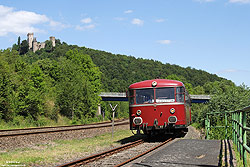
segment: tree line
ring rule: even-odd
[[[101,73],[98,67],[93,62],[90,56],[83,53],[79,50],[73,49],[68,49],[63,55],[56,57],[50,56],[54,53],[45,49],[41,50],[40,53],[45,53],[46,56],[38,56],[39,53],[27,52],[23,55],[19,55],[19,51],[14,49],[1,50],[0,55],[0,120],[3,120],[7,122],[19,122],[26,119],[34,122],[45,119],[57,120],[59,115],[64,116],[74,121],[81,120],[94,117],[96,113],[97,105],[100,101],[99,95],[101,88]]]

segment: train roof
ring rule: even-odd
[[[155,79],[151,80],[147,80],[135,83],[130,85],[129,88],[130,89],[142,88],[163,87],[169,87],[184,86],[184,84],[182,82],[174,80],[162,79]]]

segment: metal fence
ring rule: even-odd
[[[247,144],[247,131],[249,131],[250,133],[250,127],[247,127],[247,113],[250,113],[250,106],[247,107],[240,110],[224,112],[215,112],[207,113],[206,116],[205,125],[206,135],[206,139],[210,139],[210,132],[212,128],[224,128],[225,132],[224,130],[225,139],[228,139],[229,134],[228,133],[229,128],[231,130],[232,128],[232,139],[234,143],[237,147],[238,152],[239,151],[241,159],[243,160],[243,165],[246,167],[247,165],[247,152],[250,153],[250,148]],[[213,115],[219,115],[224,118],[224,125],[222,126],[212,126],[211,121],[211,116],[215,116]],[[228,121],[230,118],[231,115],[231,122]]]
[[[206,135],[206,139],[210,139],[210,133],[211,129],[216,128],[223,128],[225,133],[223,134],[225,135],[224,138],[227,139],[228,139],[228,129],[233,127],[231,126],[229,126],[228,119],[228,115],[231,113],[229,112],[210,112],[212,113],[208,113],[206,114],[205,125]],[[224,117],[224,124],[226,125],[218,126],[213,126],[211,123],[211,116],[214,116],[212,115],[216,115],[218,119],[218,116],[223,117]]]
[[[248,127],[247,126],[247,113],[250,113],[250,106],[240,110],[234,111],[232,112],[233,128],[233,139],[234,143],[237,147],[238,152],[239,151],[241,158],[243,158],[243,162],[244,166],[247,166],[247,152],[250,153],[250,148],[247,144],[247,131],[250,131],[250,128]]]

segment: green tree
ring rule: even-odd
[[[11,92],[11,88],[10,73],[10,68],[7,62],[3,60],[3,58],[4,57],[0,56],[0,119],[2,118],[7,120],[10,119],[10,115],[12,114],[8,113],[8,112],[10,108],[10,104],[8,100],[8,97]]]
[[[66,56],[76,64],[77,64],[78,69],[86,75],[88,79],[91,83],[91,87],[93,87],[94,93],[98,94],[99,96],[101,86],[101,82],[100,78],[101,76],[101,72],[100,72],[98,67],[94,64],[90,56],[82,53],[83,52],[76,50],[78,49],[73,49],[75,50],[69,50],[66,54]]]
[[[57,87],[58,87],[58,91],[59,89],[57,102],[62,114],[70,118],[79,119],[84,119],[90,117],[94,117],[96,113],[97,106],[100,102],[100,98],[99,96],[101,83],[100,80],[101,74],[99,70],[93,63],[91,59],[88,55],[83,54],[77,50],[69,50],[66,54],[68,59],[64,58],[60,58],[59,67],[61,69],[61,73]]]
[[[185,87],[189,93],[190,94],[194,94],[194,92],[192,84],[187,82],[186,78],[185,78],[182,76],[178,76],[174,74],[170,74],[172,75],[167,76],[167,79],[181,81],[185,86]]]
[[[28,116],[36,120],[39,116],[44,114],[44,99],[45,87],[46,83],[45,80],[45,76],[39,66],[35,65],[31,65],[33,66],[30,66],[24,70],[19,74],[20,79],[21,79],[17,89],[18,105],[18,114],[26,117]]]
[[[48,40],[46,40],[45,43],[45,51],[48,52],[52,52],[53,50],[52,41]]]
[[[18,39],[17,44],[13,44],[12,49],[18,51],[19,54],[20,52],[21,45],[20,41],[21,39],[19,35]]]
[[[18,51],[20,55],[21,42],[21,39],[19,35],[17,43],[18,47]]]
[[[194,94],[199,95],[197,94],[202,94],[200,95],[205,94],[205,90],[204,87],[199,85],[200,86],[195,87],[193,90]]]
[[[16,114],[16,105],[17,107],[16,93],[15,93],[18,87],[17,85],[18,81],[18,70],[16,69],[17,65],[16,66],[17,62],[21,62],[21,60],[19,56],[17,51],[13,50],[11,52],[8,48],[7,50],[0,51],[0,116],[1,114],[0,118],[2,117],[4,120],[9,121],[13,119]]]
[[[235,87],[235,84],[231,81],[225,80],[220,81],[208,82],[203,86],[205,93],[206,94],[220,94],[226,91],[232,87]]]
[[[20,51],[19,50],[19,48],[17,44],[13,44],[12,46],[12,50]]]
[[[26,54],[28,52],[29,48],[29,46],[27,40],[23,40],[21,44],[20,53],[20,55]]]

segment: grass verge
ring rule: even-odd
[[[81,120],[77,121],[68,119],[67,117],[59,115],[57,121],[44,117],[40,117],[36,120],[31,119],[22,117],[22,116],[17,117],[12,121],[8,122],[4,122],[6,121],[0,119],[0,130],[14,129],[27,128],[40,127],[44,127],[49,126],[47,127],[56,126],[61,126],[78,125],[96,123],[106,121],[110,121],[110,119],[106,118],[103,120],[104,119],[100,116],[92,118],[88,118]],[[125,117],[119,117],[121,118],[116,118],[117,120],[122,119],[129,119]]]
[[[35,147],[19,149],[4,152],[0,152],[0,166],[11,166],[15,165],[22,166],[53,166],[69,161],[73,159],[81,158],[104,149],[108,147],[114,147],[119,145],[124,142],[124,140],[132,137],[132,133],[128,130],[115,131],[113,141],[109,132],[105,134],[91,138],[87,138],[79,140],[74,139],[72,140],[60,140],[37,145]]]
[[[237,167],[243,167],[243,159],[240,158],[240,154],[237,150],[237,148],[235,144],[234,143],[234,147],[233,147],[235,151],[237,162]],[[250,155],[248,152],[247,155],[247,165],[250,166]]]

